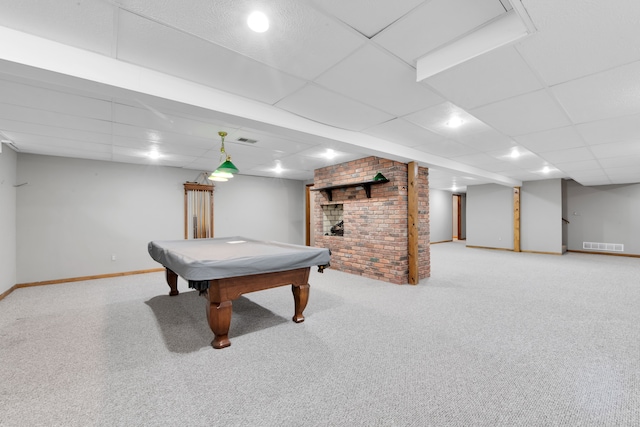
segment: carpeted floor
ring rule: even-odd
[[[398,286],[330,270],[322,274],[312,271],[310,298],[302,325],[291,322],[294,302],[288,287],[249,294],[234,302],[229,348],[218,351],[209,346],[212,336],[205,317],[205,300],[179,283],[181,295],[170,298],[163,273],[18,289],[0,303],[0,425],[5,426],[500,426],[640,426],[640,259],[570,253],[558,256],[465,248],[463,241],[432,245],[432,277],[415,286]]]

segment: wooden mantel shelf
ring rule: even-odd
[[[361,186],[364,188],[367,198],[371,198],[371,185],[377,184],[381,184],[389,182],[387,178],[379,180],[373,180],[361,182],[343,184],[318,188],[311,188],[311,191],[322,191],[326,192],[329,201],[332,201],[332,190],[339,189],[348,188]]]

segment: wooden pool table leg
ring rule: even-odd
[[[169,295],[171,296],[175,296],[179,294],[179,292],[177,288],[177,284],[178,278],[177,274],[168,268],[166,268],[166,279],[168,284],[170,288],[170,292]]]
[[[295,309],[295,313],[292,320],[297,323],[303,322],[305,319],[303,315],[303,312],[306,307],[308,301],[310,285],[308,284],[304,284],[300,285],[292,285],[292,290],[294,298]]]
[[[216,338],[210,343],[214,348],[219,349],[232,345],[228,337],[232,313],[232,301],[225,301],[218,303],[209,301],[207,305],[207,317],[209,325]]]

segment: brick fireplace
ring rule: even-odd
[[[332,252],[330,268],[398,284],[408,283],[409,269],[408,246],[409,242],[408,187],[408,165],[402,163],[373,156],[315,170],[313,190],[315,194],[314,233],[316,246],[329,248]],[[417,180],[418,192],[418,239],[419,279],[430,277],[428,190],[428,168],[418,168]],[[331,233],[330,229],[340,221],[344,221],[342,234]],[[374,177],[380,172],[388,181],[375,182]]]

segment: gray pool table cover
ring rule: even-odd
[[[221,238],[162,241],[151,241],[148,245],[148,251],[153,259],[174,272],[185,280],[200,281],[264,273],[283,271],[313,266],[328,265],[330,260],[330,253],[328,249],[304,246],[271,241],[262,241],[236,236]]]

